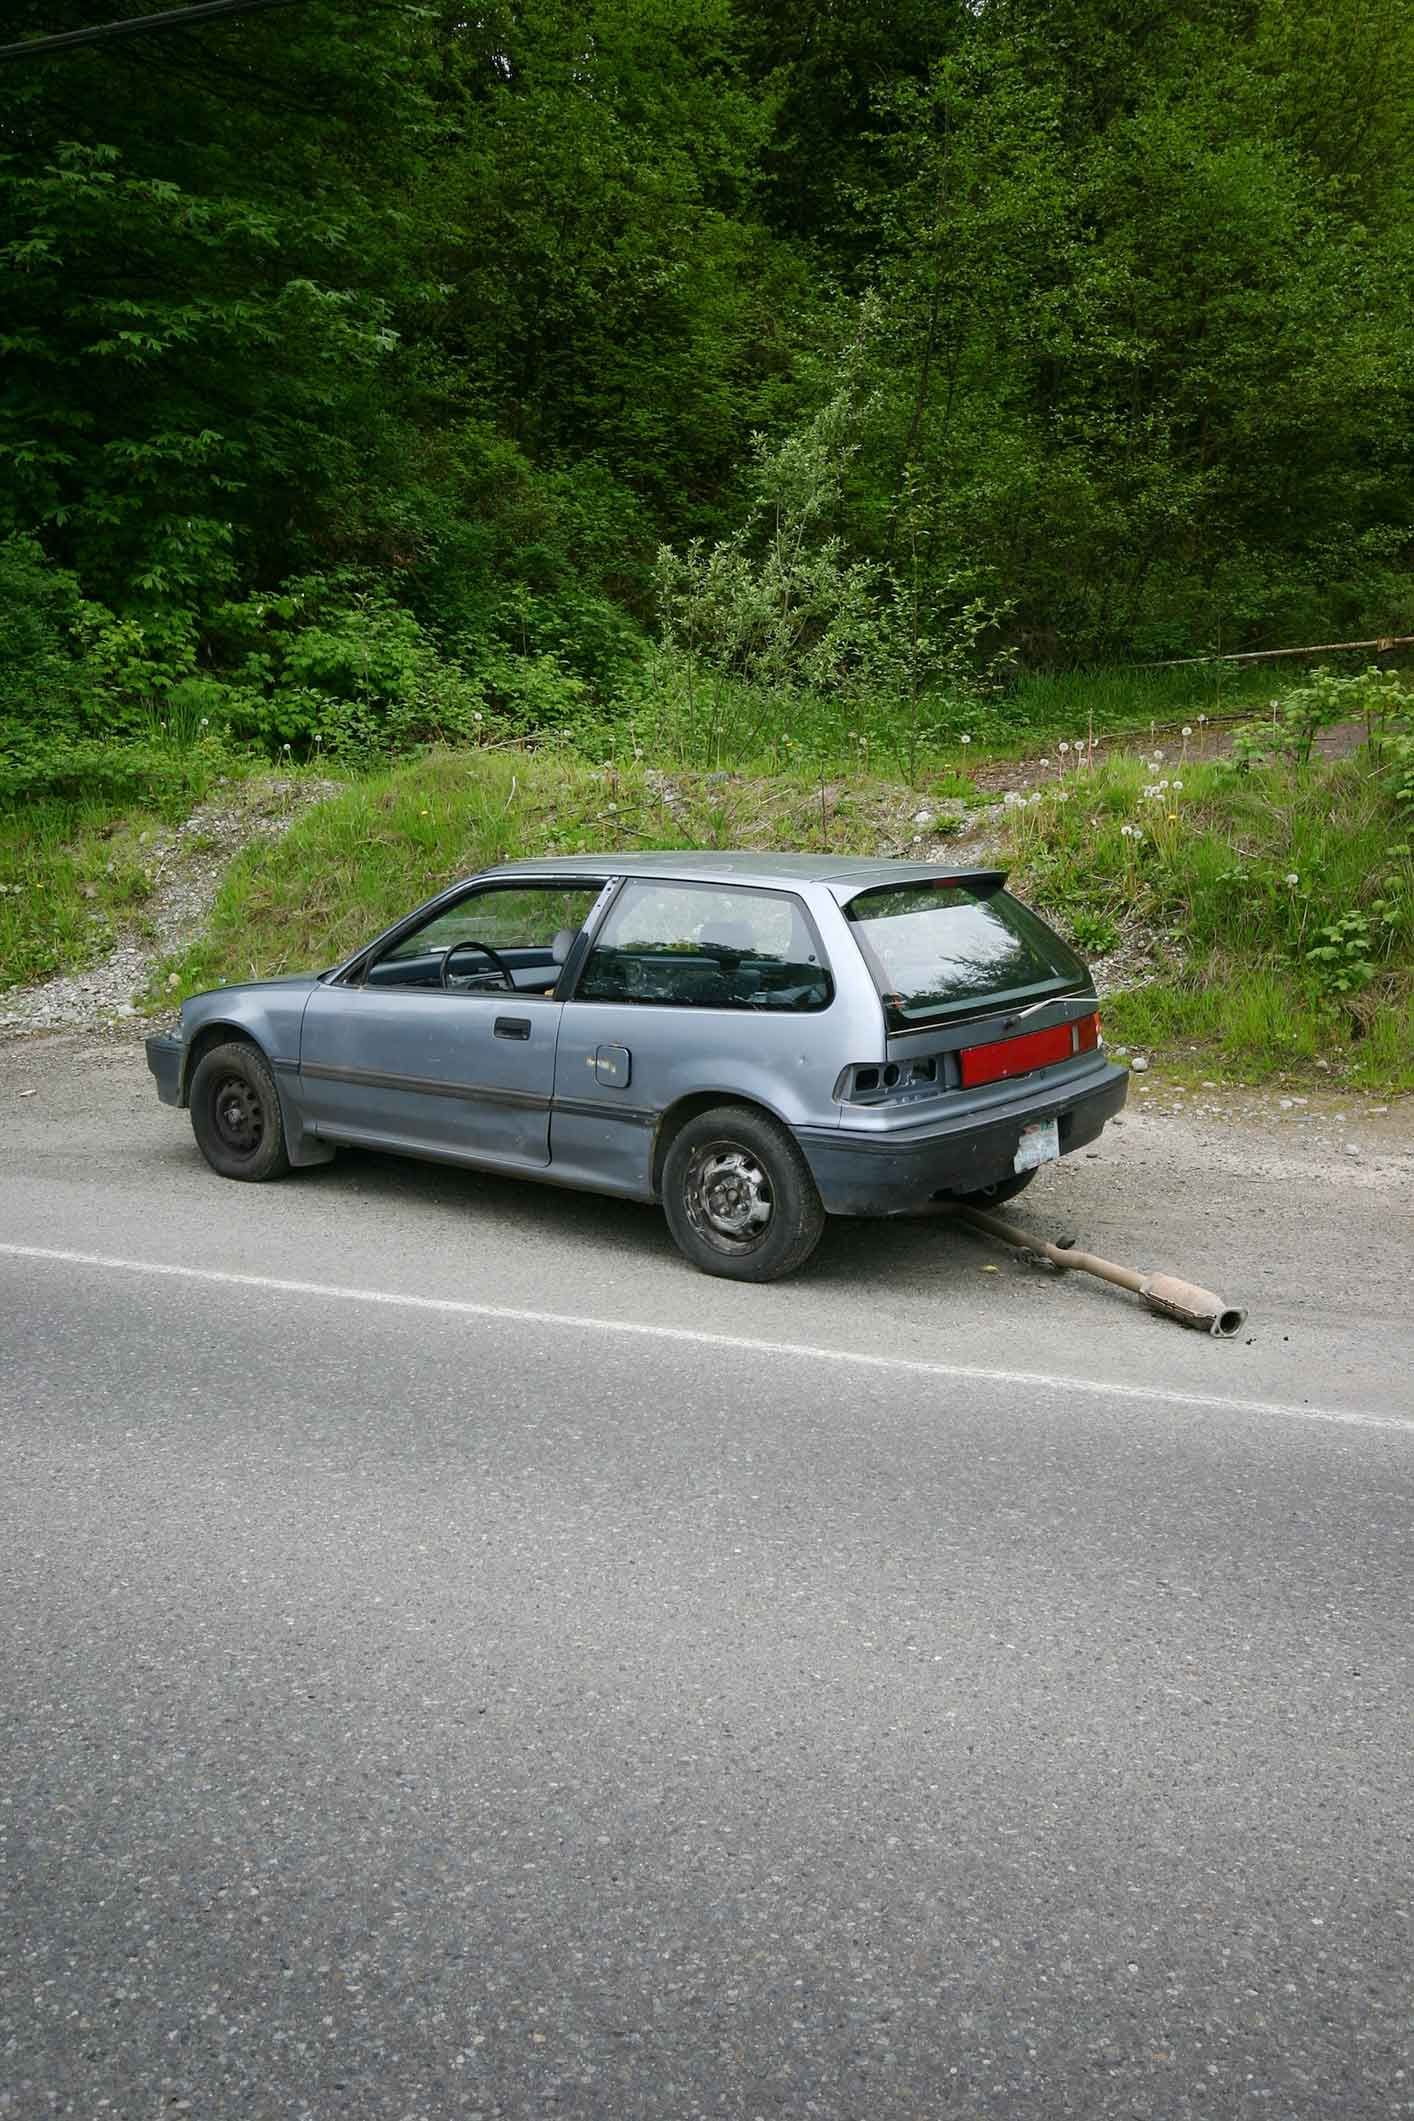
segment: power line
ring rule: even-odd
[[[128,18],[63,33],[50,34],[0,46],[0,62],[48,55],[103,41],[195,25],[272,8],[301,4],[301,0],[199,0],[199,4],[176,7],[157,14]]]

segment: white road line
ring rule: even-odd
[[[710,1332],[695,1329],[257,1275],[0,1242],[0,1256],[374,1306],[421,1311],[484,1321],[526,1324],[772,1357],[783,1357],[935,1379],[1020,1386],[1044,1391],[1100,1395],[1136,1402],[1414,1432],[1414,1420],[1395,1415],[1226,1396],[1062,1374],[958,1364]]]

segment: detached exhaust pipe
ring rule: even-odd
[[[1153,1312],[1215,1337],[1235,1337],[1248,1317],[1245,1308],[1228,1305],[1220,1296],[1169,1274],[1142,1274],[1071,1246],[1053,1244],[980,1209],[959,1204],[955,1212],[968,1223],[1014,1247],[1040,1257],[1061,1270],[1087,1272],[1136,1294]]]

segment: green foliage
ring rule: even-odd
[[[777,445],[755,437],[750,506],[740,529],[709,548],[695,540],[681,555],[664,546],[658,560],[659,609],[668,671],[679,668],[686,697],[686,729],[697,734],[701,757],[714,764],[752,754],[750,747],[802,747],[798,708],[808,701],[807,719],[833,715],[834,731],[813,730],[812,749],[839,754],[841,742],[868,745],[856,726],[860,713],[887,701],[895,707],[887,750],[910,776],[922,751],[942,737],[949,712],[977,705],[985,690],[977,643],[995,618],[976,598],[964,601],[960,582],[925,579],[915,547],[907,573],[853,556],[836,529],[861,413],[848,380],[815,416]],[[754,716],[744,732],[732,728],[740,699],[772,702],[770,731]]]
[[[880,84],[872,155],[858,158],[849,188],[848,256],[878,295],[877,416],[865,483],[875,537],[886,546],[904,476],[917,469],[935,495],[940,557],[964,555],[1016,610],[1016,640],[1028,660],[1171,654],[1229,644],[1247,632],[1308,640],[1365,612],[1388,632],[1407,630],[1408,372],[1397,350],[1408,328],[1405,228],[1411,151],[1391,112],[1411,105],[1409,14],[1404,0],[1382,7],[1383,46],[1348,4],[1340,28],[1272,5],[1236,25],[1218,0],[1143,19],[1075,0],[1025,7],[1003,0],[941,30],[937,53]],[[1390,158],[1384,167],[1330,111],[1363,107],[1373,47],[1402,54],[1379,98]],[[1311,152],[1316,78],[1329,98],[1320,155]]]
[[[1191,1],[1149,17],[1083,0],[807,9],[797,0],[600,0],[381,9],[312,1],[8,69],[0,161],[0,358],[0,713],[0,790],[39,790],[87,745],[171,726],[230,730],[233,741],[362,757],[493,730],[630,753],[656,727],[682,758],[874,757],[912,775],[968,735],[1001,745],[1058,726],[1028,688],[1082,664],[1414,627],[1407,549],[1414,481],[1414,318],[1405,235],[1414,176],[1414,1]],[[1327,710],[1319,673],[1291,713],[1297,750]],[[26,20],[53,29],[84,11],[25,0]],[[1414,784],[1392,722],[1381,768]]]
[[[1393,764],[1400,765],[1405,755],[1402,747],[1414,737],[1414,693],[1399,675],[1371,666],[1362,673],[1341,675],[1323,666],[1312,671],[1308,679],[1270,701],[1271,720],[1247,725],[1234,733],[1233,756],[1240,769],[1263,758],[1288,757],[1303,767],[1310,762],[1317,735],[1351,723],[1362,724],[1366,741],[1377,754],[1393,744]]]
[[[1370,918],[1360,911],[1349,911],[1314,931],[1316,941],[1303,952],[1303,963],[1312,969],[1317,988],[1326,997],[1339,997],[1351,994],[1368,985],[1376,973],[1375,942]]]

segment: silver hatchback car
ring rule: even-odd
[[[189,1108],[197,1143],[217,1173],[249,1181],[329,1159],[341,1145],[396,1151],[662,1204],[676,1243],[702,1271],[757,1282],[798,1269],[817,1247],[827,1215],[900,1216],[958,1196],[998,1201],[1021,1189],[1042,1164],[1092,1141],[1125,1101],[1128,1074],[1104,1059],[1093,980],[1070,946],[1005,890],[1002,871],[805,855],[634,853],[509,863],[452,886],[332,970],[221,988],[184,1002],[178,1028],[146,1041],[161,1100]]]

